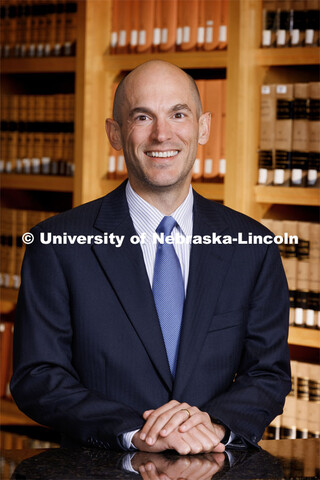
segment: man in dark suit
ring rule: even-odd
[[[124,151],[129,180],[109,195],[42,222],[32,230],[35,240],[27,249],[22,271],[22,284],[18,301],[14,346],[14,374],[10,387],[18,406],[33,419],[61,431],[64,445],[79,444],[122,449],[134,448],[153,452],[174,449],[181,454],[224,451],[226,445],[237,446],[256,445],[270,421],[282,411],[285,396],[290,391],[290,371],[287,341],[288,319],[288,291],[277,247],[273,242],[256,245],[237,243],[238,233],[245,239],[250,235],[271,236],[264,227],[248,217],[199,196],[189,187],[198,144],[207,143],[210,126],[210,113],[202,113],[200,99],[193,80],[176,66],[160,61],[152,61],[138,67],[121,82],[115,97],[113,118],[106,121],[107,134],[113,147]],[[180,239],[172,244],[170,235]],[[161,244],[160,234],[166,241]]]

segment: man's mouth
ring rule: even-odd
[[[148,151],[147,150],[146,155],[150,157],[161,158],[171,158],[176,156],[179,152],[178,150],[172,150],[168,151]]]

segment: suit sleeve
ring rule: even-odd
[[[282,413],[284,401],[291,388],[290,361],[287,341],[289,304],[288,288],[277,245],[272,244],[267,249],[261,269],[255,283],[247,316],[247,326],[241,361],[236,377],[229,389],[210,401],[202,408],[212,416],[226,425],[240,440],[255,446],[261,438],[265,429],[276,416]],[[235,442],[235,446],[240,445],[241,441]]]
[[[127,405],[111,401],[99,394],[84,387],[72,363],[72,344],[73,334],[71,309],[67,281],[56,253],[51,245],[42,245],[39,240],[40,227],[35,227],[32,231],[35,237],[35,242],[27,247],[22,270],[22,281],[18,301],[14,335],[14,370],[11,386],[12,395],[20,409],[38,423],[51,427],[74,439],[78,443],[86,445],[95,445],[106,448],[122,449],[121,438],[122,433],[141,428],[143,420],[139,414]]]

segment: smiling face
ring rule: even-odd
[[[183,71],[173,65],[162,62],[150,62],[134,70],[126,80],[124,87],[124,96],[122,100],[120,114],[121,119],[120,126],[114,121],[107,121],[107,130],[109,138],[113,146],[118,149],[122,147],[127,164],[128,174],[131,184],[140,196],[146,190],[152,191],[177,188],[183,190],[188,189],[191,181],[193,163],[196,157],[198,143],[206,143],[208,135],[210,119],[207,113],[199,117],[198,106],[191,81]]]

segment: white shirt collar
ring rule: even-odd
[[[138,236],[145,232],[148,236],[153,234],[164,216],[159,210],[147,202],[135,192],[128,181],[126,187],[126,196],[131,217]],[[188,195],[182,203],[171,215],[177,222],[181,231],[185,235],[192,235],[193,225],[193,191],[190,185]]]

